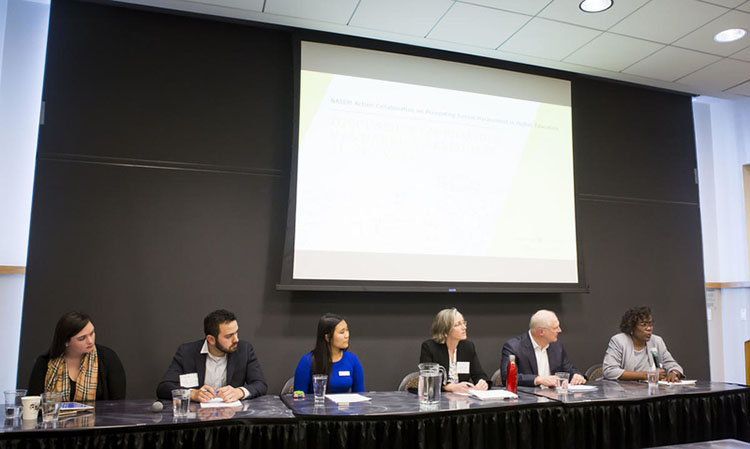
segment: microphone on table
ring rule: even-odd
[[[654,366],[657,368],[661,369],[662,368],[658,360],[658,351],[656,347],[652,347],[651,350],[651,354],[654,362]]]
[[[162,411],[163,409],[163,403],[159,401],[155,401],[152,405],[151,407],[151,411],[155,413],[158,413]]]

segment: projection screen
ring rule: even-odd
[[[576,228],[570,81],[442,60],[314,42],[302,41],[300,51],[296,150],[293,162],[286,248],[280,288],[318,289],[391,290],[505,291],[509,290],[582,288]]]

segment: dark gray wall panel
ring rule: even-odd
[[[210,21],[130,10],[124,13],[122,8],[59,1],[52,5],[46,71],[55,75],[45,77],[46,122],[40,133],[39,147],[42,152],[69,154],[281,169],[288,166],[291,127],[292,81],[291,39],[289,34]]]
[[[129,390],[141,398],[151,393],[179,342],[202,338],[202,319],[209,310],[221,307],[232,309],[242,318],[242,337],[251,337],[261,324],[265,294],[278,277],[279,241],[273,237],[281,226],[283,215],[278,213],[286,202],[287,178],[268,176],[226,175],[186,171],[135,168],[41,160],[37,172],[36,203],[49,205],[34,209],[35,236],[30,247],[23,329],[39,329],[24,336],[24,346],[30,348],[21,355],[19,379],[25,382],[34,358],[49,344],[56,317],[69,310],[81,309],[95,317],[99,342],[117,350],[127,369]]]
[[[573,82],[573,104],[574,138],[577,190],[578,194],[589,194],[698,203],[698,194],[694,173],[696,162],[691,97],[635,88],[626,85],[583,79]]]

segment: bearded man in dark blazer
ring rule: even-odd
[[[238,338],[238,324],[234,314],[225,310],[217,310],[210,313],[204,320],[205,339],[181,345],[177,350],[169,367],[157,388],[157,396],[161,399],[170,400],[172,389],[187,388],[192,389],[190,396],[191,401],[206,402],[218,397],[225,402],[232,402],[243,399],[248,399],[263,395],[267,392],[267,385],[251,344]]]

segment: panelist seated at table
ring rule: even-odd
[[[80,312],[68,312],[58,320],[50,348],[46,354],[38,357],[32,371],[28,388],[28,395],[38,395],[45,392],[61,392],[65,401],[117,400],[126,398],[126,379],[123,367],[116,353],[111,349],[95,343],[96,337],[95,328],[89,316]]]
[[[626,311],[621,320],[620,328],[621,332],[611,338],[605,354],[602,367],[604,378],[612,380],[647,380],[647,372],[652,369],[659,368],[660,372],[660,378],[672,382],[679,381],[684,372],[683,368],[677,363],[668,350],[662,338],[653,333],[653,316],[650,308],[645,306],[631,308]]]
[[[421,348],[420,363],[438,363],[446,369],[447,377],[443,390],[451,392],[466,393],[469,389],[486,390],[490,387],[490,381],[480,363],[474,344],[466,338],[468,325],[462,314],[455,308],[441,310],[436,316],[431,327],[432,338],[423,342]]]
[[[517,371],[517,383],[521,386],[543,386],[552,387],[556,385],[556,372],[566,372],[570,374],[569,382],[573,385],[586,384],[586,379],[570,362],[564,347],[558,340],[558,336],[562,331],[559,320],[554,312],[547,310],[540,310],[532,315],[529,324],[529,331],[510,340],[504,344],[501,357],[501,371],[504,382],[507,376],[507,372],[510,354],[515,355]]]
[[[315,346],[313,350],[303,356],[296,367],[294,378],[294,390],[313,394],[312,375],[328,375],[326,393],[333,393],[364,392],[364,378],[362,365],[356,355],[348,351],[350,334],[347,322],[340,316],[328,313],[324,315],[319,319]]]
[[[205,339],[181,345],[177,350],[170,365],[157,388],[157,395],[160,399],[171,400],[171,390],[182,388],[191,388],[190,401],[207,402],[217,397],[226,402],[252,398],[264,395],[267,391],[267,385],[260,366],[251,344],[238,338],[238,324],[235,315],[231,312],[221,309],[212,312],[204,318],[204,327]]]

